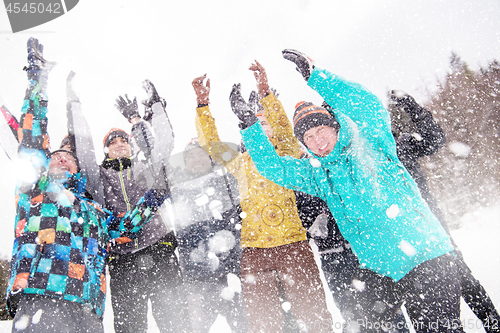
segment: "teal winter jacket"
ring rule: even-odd
[[[304,159],[277,156],[259,122],[241,131],[245,145],[259,171],[263,176],[284,187],[305,192],[325,200],[334,216],[343,235],[351,244],[363,268],[369,269],[398,281],[419,264],[442,255],[453,250],[447,234],[422,198],[414,181],[397,157],[395,142],[391,132],[389,115],[378,98],[361,85],[346,80],[329,72],[315,67],[308,81],[308,85],[319,93],[331,107],[340,125],[338,142],[329,156]]]

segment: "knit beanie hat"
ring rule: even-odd
[[[60,148],[59,146],[60,149],[65,146],[70,144],[70,140],[69,135],[66,135],[63,139],[60,144]]]
[[[294,134],[299,141],[306,146],[303,139],[304,134],[310,129],[319,126],[323,125],[332,127],[338,130],[340,126],[335,117],[323,107],[317,106],[310,102],[302,101],[296,104],[296,108],[293,119]]]
[[[116,128],[112,128],[105,136],[103,142],[103,144],[104,148],[108,147],[112,140],[113,140],[118,137],[121,137],[127,141],[127,143],[131,143],[129,141],[130,137],[126,132],[120,129]]]

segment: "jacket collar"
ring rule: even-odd
[[[49,183],[53,183],[58,184],[76,194],[82,197],[86,197],[86,183],[87,179],[81,172],[73,174],[66,172],[62,172],[64,173],[52,174],[47,176]]]
[[[107,159],[103,161],[102,166],[107,169],[111,168],[112,169],[116,171],[120,171],[131,167],[132,163],[130,158],[120,158],[116,159]]]

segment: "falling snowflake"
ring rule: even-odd
[[[402,240],[399,244],[399,246],[398,246],[407,256],[412,257],[416,254],[417,251],[416,250],[410,243],[404,240]]]
[[[207,195],[203,195],[195,199],[195,201],[196,205],[201,206],[202,206],[206,205],[209,201],[209,197]]]
[[[423,140],[422,136],[418,133],[414,132],[416,133],[412,133],[412,135],[417,141],[421,141]]]
[[[398,205],[394,204],[390,206],[386,211],[387,216],[392,219],[396,218],[399,215],[400,211]]]
[[[38,324],[40,321],[43,311],[44,310],[40,309],[33,315],[32,322],[34,324]]]
[[[352,282],[352,286],[357,290],[361,292],[363,292],[364,291],[366,287],[366,283],[357,279],[353,279]]]
[[[230,231],[226,230],[219,231],[212,237],[208,241],[208,246],[210,251],[214,253],[221,253],[226,252],[232,249],[236,244],[236,240],[234,235]]]
[[[228,273],[227,275],[227,279],[228,287],[232,289],[233,291],[237,293],[241,293],[242,291],[242,287],[240,278],[235,274],[232,273]]]
[[[229,162],[232,156],[231,152],[227,151],[226,152],[222,154],[222,159],[227,162],[228,160]]]
[[[321,167],[321,163],[318,159],[314,158],[310,158],[309,161],[312,167]]]
[[[286,312],[290,311],[291,308],[291,304],[288,302],[283,302],[282,305],[282,309]]]
[[[223,288],[220,294],[220,297],[225,300],[228,301],[232,300],[234,298],[235,292],[230,288],[228,287],[224,287],[226,288]]]
[[[459,142],[451,142],[448,147],[451,152],[456,155],[456,156],[465,158],[466,157],[470,154],[471,150],[471,148],[467,145],[463,143]]]
[[[18,331],[22,331],[26,329],[29,323],[30,317],[26,315],[21,316],[16,322],[15,320],[14,326]]]

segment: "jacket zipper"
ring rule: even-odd
[[[120,183],[124,199],[127,206],[127,211],[130,211],[131,207],[128,196],[126,192],[123,176],[122,171],[123,171],[123,167],[120,160],[120,170],[118,174],[119,174]],[[135,248],[138,249],[139,247],[138,238],[135,238],[134,241]],[[130,168],[128,168],[127,171],[127,180],[130,180],[130,176],[131,176],[130,172]]]

